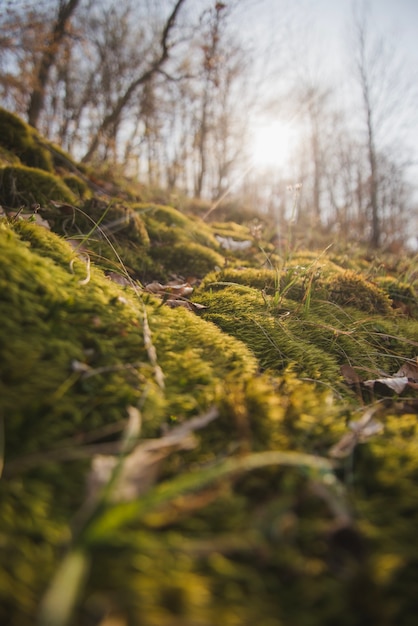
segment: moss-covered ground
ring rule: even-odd
[[[418,320],[416,259],[385,257],[371,259],[342,253],[278,251],[251,224],[207,223],[187,212],[155,202],[114,182],[111,196],[93,176],[11,114],[0,112],[0,176],[0,464],[0,623],[10,626],[111,626],[246,626],[257,622],[265,626],[415,626],[417,609],[418,547],[416,532],[418,521]],[[403,388],[389,386],[394,378]]]

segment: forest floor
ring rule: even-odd
[[[12,115],[0,109],[0,355],[0,622],[12,626],[40,625],[243,626],[257,621],[264,626],[396,626],[412,626],[416,621],[418,565],[418,359],[418,270],[416,257],[354,254],[352,250],[304,250],[292,243],[291,233],[278,249],[260,222],[205,221],[178,200],[171,206],[151,198],[136,184],[80,166]]]

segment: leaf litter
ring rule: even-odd
[[[190,282],[179,282],[174,280],[162,285],[159,281],[154,281],[145,285],[145,291],[162,298],[164,303],[171,308],[183,307],[191,311],[196,311],[206,309],[207,307],[201,304],[190,301],[189,296],[193,293],[194,289]]]
[[[135,499],[146,492],[156,482],[161,462],[173,452],[181,450],[190,450],[196,447],[197,443],[193,433],[207,426],[219,416],[218,410],[214,407],[210,409],[205,413],[173,428],[160,438],[147,440],[141,443],[136,443],[139,432],[140,413],[136,408],[130,407],[130,417],[124,439],[128,447],[133,442],[132,448],[122,458],[111,455],[95,455],[92,460],[91,470],[87,478],[88,500],[95,499],[101,491],[112,479],[116,471],[117,475],[113,482],[111,498],[112,501],[127,501]],[[132,429],[132,421],[137,423]]]

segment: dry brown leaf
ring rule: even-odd
[[[186,282],[180,283],[176,280],[172,280],[166,284],[162,284],[156,281],[148,284],[144,287],[145,291],[160,296],[164,299],[165,304],[171,308],[176,308],[180,307],[192,311],[196,311],[206,309],[207,307],[198,303],[191,302],[188,298],[193,293],[194,289],[190,282]]]
[[[121,286],[131,286],[133,282],[126,277],[120,274],[115,272],[110,271],[106,273],[107,278],[111,280],[113,282]]]
[[[112,491],[112,501],[129,501],[145,493],[156,481],[162,460],[177,450],[193,449],[197,443],[193,434],[197,430],[202,429],[218,417],[218,410],[214,407],[203,415],[193,418],[180,425],[175,427],[162,437],[158,439],[147,440],[139,444],[128,454],[123,458],[107,455],[97,455],[93,457],[91,470],[87,479],[88,500],[94,500],[102,489],[113,477],[115,481]],[[130,422],[137,420],[135,414],[130,414]],[[141,425],[134,424],[135,433]],[[119,470],[115,476],[118,466]]]
[[[408,378],[410,383],[418,383],[418,358],[410,361],[405,362],[394,376],[404,377]]]
[[[345,458],[351,454],[358,443],[362,443],[371,437],[379,433],[383,430],[383,425],[373,417],[379,407],[374,406],[369,408],[359,420],[349,422],[348,426],[351,431],[347,433],[330,449],[329,454],[332,458]]]
[[[145,291],[156,294],[161,295],[173,294],[174,295],[185,297],[189,296],[193,291],[193,287],[188,283],[179,283],[176,281],[171,281],[164,285],[156,281],[150,283],[145,286]]]
[[[193,310],[193,308],[190,302],[186,300],[180,300],[172,298],[169,298],[166,302],[167,305],[171,308],[175,308],[182,307],[187,309],[188,310]]]
[[[361,383],[361,380],[359,376],[353,367],[347,364],[343,364],[340,369],[341,373],[344,378],[345,382],[351,385],[355,385]]]
[[[252,241],[248,240],[240,241],[242,240],[235,240],[230,237],[223,237],[219,235],[214,235],[222,248],[228,250],[234,251],[243,250],[249,249],[252,245]]]
[[[156,281],[153,282],[148,284],[147,284],[144,289],[149,293],[160,294],[165,292],[164,290],[164,286],[160,283]]]
[[[364,381],[364,386],[368,387],[374,390],[377,385],[382,392],[381,386],[386,389],[390,390],[396,394],[400,394],[404,391],[408,384],[408,378],[405,376],[401,377],[398,376],[394,377],[390,377]]]

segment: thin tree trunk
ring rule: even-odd
[[[118,99],[113,109],[103,120],[99,128],[91,140],[89,147],[86,153],[82,158],[82,162],[88,162],[92,157],[99,146],[101,139],[109,129],[118,125],[122,112],[132,98],[139,86],[148,82],[162,67],[169,57],[169,48],[168,39],[171,31],[175,24],[176,18],[179,11],[185,0],[177,0],[177,1],[166,23],[162,34],[160,43],[161,47],[161,54],[157,57],[148,70],[131,83],[124,93]]]
[[[66,27],[80,0],[70,0],[66,3],[60,3],[60,6],[57,19],[51,33],[50,38],[44,49],[35,80],[35,84],[31,96],[27,112],[28,120],[29,124],[36,128],[38,124],[39,118],[44,106],[45,93],[49,78],[50,71],[54,64],[59,46],[66,33]]]

